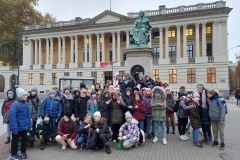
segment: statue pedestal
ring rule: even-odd
[[[131,76],[135,76],[133,75],[137,72],[143,72],[144,75],[149,75],[151,78],[152,76],[153,58],[154,52],[153,48],[145,47],[140,47],[138,48],[126,48],[128,49],[124,50],[124,54],[126,54],[126,73],[130,73]]]

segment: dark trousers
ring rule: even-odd
[[[21,138],[21,152],[26,152],[27,140],[27,131],[20,131],[16,134],[14,134],[12,133],[11,149],[11,154],[13,155],[17,155],[18,150],[18,146],[19,138]]]
[[[121,124],[112,124],[113,131],[112,140],[117,140],[118,142],[118,138],[119,130],[121,126]]]
[[[36,126],[36,122],[38,121],[32,121],[32,130],[34,134],[35,132]]]
[[[101,133],[100,135],[99,133],[99,137],[100,141],[104,144],[102,145],[106,145],[108,140],[111,138],[111,133]]]
[[[211,127],[210,122],[202,122],[202,131],[204,135],[204,137],[212,137],[211,131]]]
[[[179,118],[178,116],[178,127],[179,135],[185,135],[185,132],[188,121],[188,118]]]

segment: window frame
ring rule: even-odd
[[[206,53],[208,57],[212,57],[212,43],[207,43],[206,46]],[[211,46],[209,49],[208,46]],[[210,53],[209,54],[209,52],[210,52]]]
[[[160,37],[160,36],[159,32],[153,32],[152,35],[152,39],[159,39]]]
[[[161,48],[157,47],[152,48],[154,49],[154,54],[153,58],[154,60],[158,60],[160,57],[160,49]]]
[[[196,83],[196,69],[194,68],[187,68],[187,83]]]
[[[193,47],[193,45],[187,45],[187,57],[190,58],[194,58]],[[192,50],[188,49],[191,47],[192,47]],[[191,51],[191,55],[190,57],[190,53]]]
[[[168,51],[170,52],[168,54],[169,54],[169,58],[176,58],[176,46],[169,46]],[[174,52],[174,54],[172,54],[172,52]],[[175,50],[172,50],[174,48]],[[172,55],[175,55],[175,56],[172,56]],[[171,49],[171,50],[170,49]],[[170,53],[171,53],[171,54]]]
[[[207,71],[207,83],[216,83],[216,68],[208,68],[206,69]]]
[[[169,69],[169,83],[177,83],[177,69]],[[174,78],[175,75],[176,78]]]
[[[57,85],[57,81],[58,83],[57,78],[57,73],[52,73],[52,85]]]
[[[28,83],[29,85],[33,85],[34,83],[34,77],[33,73],[29,73],[28,76]]]
[[[212,34],[212,27],[210,26],[206,26],[205,29],[206,34]]]
[[[176,30],[174,29],[170,30],[168,32],[168,38],[171,38],[176,37]]]
[[[155,69],[151,72],[153,72],[153,79],[155,82],[158,77],[159,79],[159,69]]]
[[[188,28],[186,29],[186,36],[192,36],[193,35],[193,29],[192,28]],[[190,34],[190,33],[192,33]],[[191,32],[190,32],[191,31]]]
[[[45,85],[45,73],[40,73],[40,85]]]

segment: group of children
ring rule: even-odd
[[[202,143],[212,144],[211,128],[211,124],[213,129],[214,139],[212,146],[218,146],[218,131],[220,134],[221,144],[220,148],[224,150],[224,132],[225,110],[224,104],[217,100],[220,98],[214,90],[207,91],[204,87],[202,83],[198,83],[197,91],[192,96],[188,96],[184,86],[181,87],[178,93],[178,99],[174,99],[170,87],[167,85],[163,87],[156,86],[152,89],[143,87],[140,91],[141,86],[129,87],[125,88],[124,93],[119,84],[115,87],[107,84],[101,89],[101,84],[97,83],[91,87],[91,91],[87,90],[83,84],[80,89],[72,90],[71,87],[64,87],[62,96],[57,89],[51,90],[49,95],[42,103],[37,96],[37,88],[32,89],[29,97],[27,92],[20,88],[17,88],[17,94],[13,89],[7,92],[8,99],[3,104],[2,115],[6,114],[4,110],[10,101],[12,103],[9,111],[8,136],[6,144],[10,142],[10,130],[12,133],[11,159],[27,158],[26,150],[27,142],[27,132],[31,130],[41,143],[40,149],[43,150],[48,142],[56,142],[62,145],[62,149],[65,150],[67,145],[74,149],[82,150],[84,145],[89,149],[97,150],[105,147],[108,154],[112,153],[107,141],[118,142],[118,149],[123,148],[137,147],[140,143],[145,142],[145,137],[144,132],[148,133],[146,138],[151,139],[153,134],[153,142],[156,143],[159,139],[159,126],[161,126],[162,136],[162,144],[167,145],[167,134],[169,134],[169,127],[172,126],[172,134],[175,134],[175,111],[178,119],[178,124],[179,138],[184,141],[189,139],[185,133],[186,127],[188,123],[188,116],[190,119],[190,123],[193,129],[193,142],[195,146],[202,147]],[[17,142],[21,137],[21,155],[17,156]],[[205,138],[201,141],[198,140],[199,130],[201,127]],[[39,118],[43,119],[37,124]],[[33,142],[29,146],[34,147]]]

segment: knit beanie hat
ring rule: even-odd
[[[215,90],[208,90],[208,94],[215,95]]]
[[[24,90],[21,88],[17,88],[16,91],[18,98],[22,97],[24,95],[28,95],[28,92]]]
[[[51,93],[56,94],[56,91],[54,90],[50,90],[50,95]]]
[[[169,86],[165,88],[165,93],[166,91],[167,90],[171,91],[171,88]]]
[[[94,94],[98,95],[96,94],[98,93],[94,90],[91,91],[91,96]]]
[[[64,115],[64,116],[68,116],[66,117],[71,118],[72,114],[72,111],[71,110],[67,110]]]
[[[125,119],[130,118],[132,118],[132,116],[130,112],[128,110],[125,114]]]
[[[64,87],[63,92],[63,93],[67,90],[69,90],[70,93],[71,91],[69,87]]]
[[[31,91],[35,91],[37,94],[38,90],[37,87],[33,87],[31,90]]]
[[[198,92],[194,92],[193,97],[200,97],[199,93]]]
[[[143,73],[141,71],[139,74],[139,77],[143,77]]]
[[[93,84],[90,88],[90,90],[95,90],[95,88]]]
[[[12,94],[14,97],[14,92],[10,90],[10,91],[7,92],[7,94]]]
[[[147,91],[151,92],[151,89],[150,88],[146,88],[146,92],[149,92]]]
[[[101,118],[101,113],[98,111],[96,111],[93,116],[94,118],[96,116]]]
[[[197,86],[201,85],[202,86],[204,87],[204,83],[202,82],[198,82]]]

